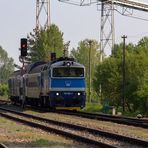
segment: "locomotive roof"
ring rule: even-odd
[[[25,73],[37,73],[43,70],[44,67],[55,67],[59,66],[59,67],[63,66],[67,66],[64,64],[69,62],[72,68],[73,67],[83,67],[85,66],[77,62],[72,58],[64,57],[62,57],[55,60],[56,61],[48,62],[48,63],[44,61],[41,61],[35,62],[26,66],[25,68],[25,70],[26,68]],[[21,71],[19,70],[17,71],[15,71],[11,76],[21,75]]]
[[[30,73],[36,73],[41,72],[44,66],[48,64],[41,64],[43,65],[39,65],[33,68],[28,72]]]
[[[39,61],[34,63],[33,63],[29,65],[26,67],[26,72],[29,73],[30,73],[35,70],[32,70],[36,68],[38,69],[40,67],[41,67],[47,63],[48,62],[43,61]]]
[[[69,62],[71,67],[83,67],[85,66],[81,64],[77,62],[76,62],[74,58],[65,57],[61,57],[57,59],[49,63],[48,62],[48,66],[55,67],[60,66],[58,67],[62,66],[66,66],[66,64],[64,64]]]
[[[13,72],[10,76],[11,77],[18,76],[16,75],[21,75],[21,70],[17,70]]]
[[[77,62],[66,60],[67,61],[63,60],[65,61],[59,61],[55,63],[52,64],[51,67],[56,67],[60,66],[58,67],[66,66],[67,63],[70,63],[70,67],[83,67],[85,66]]]
[[[71,61],[75,61],[75,59],[73,58],[65,57],[62,57],[58,58],[55,60],[51,62],[51,64],[55,63],[59,61],[67,61],[67,60]]]

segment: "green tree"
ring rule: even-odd
[[[145,78],[144,78],[147,72],[146,68],[147,69],[148,68],[146,64],[146,58],[144,54],[139,52],[138,54],[130,54],[127,56],[126,73],[126,104],[127,104],[129,109],[131,110],[133,109],[135,111],[140,109],[141,110],[140,104],[141,100],[143,102],[139,94],[138,96],[137,94],[140,88],[143,88],[143,84],[145,84]],[[133,107],[131,108],[130,109],[130,105],[131,103]]]
[[[29,37],[29,52],[31,62],[42,60],[46,61],[50,61],[50,54],[51,52],[55,52],[57,54],[57,58],[58,57],[62,56],[63,52],[64,45],[63,40],[63,34],[56,25],[52,24],[48,29],[44,30],[42,29],[38,32],[33,34],[32,32],[30,36]]]
[[[7,82],[7,81],[10,75],[14,70],[14,63],[12,58],[9,58],[7,53],[0,45],[0,84],[8,83]]]
[[[73,57],[79,62],[84,65],[86,69],[85,68],[86,80],[86,86],[88,89],[89,83],[89,52],[90,54],[90,60],[91,66],[90,64],[91,70],[91,80],[93,79],[95,70],[96,68],[97,63],[98,65],[99,59],[99,51],[97,50],[99,47],[98,42],[95,40],[91,40],[91,44],[90,45],[90,41],[89,39],[85,39],[85,40],[79,42],[79,44],[77,48],[78,49],[72,49],[71,54],[72,58]],[[96,93],[93,90],[92,86],[91,88],[91,98],[96,98],[96,96],[92,96]],[[92,80],[91,83],[92,85]]]
[[[100,91],[100,84],[101,86],[101,91],[103,100],[104,99],[109,99],[110,105],[113,106],[118,106],[120,105],[121,91],[121,60],[118,58],[111,57],[104,59],[104,60],[101,65],[100,63],[97,67],[93,81],[93,85],[95,90],[99,95]],[[104,101],[102,100],[101,100],[102,102]]]
[[[148,49],[146,45],[148,44],[148,38],[144,38],[139,41],[137,45],[129,44],[126,47],[126,64],[125,62],[126,75],[125,79],[126,79],[125,87],[126,109],[129,111],[145,113],[148,112],[146,102],[148,102],[148,90],[147,92],[148,86],[148,58],[147,60],[148,54]],[[96,71],[95,76],[93,81],[95,91],[99,93],[99,87],[101,83],[102,89],[103,98],[109,98],[110,100],[110,105],[114,105],[114,106],[118,107],[121,105],[122,95],[122,50],[123,46],[124,45],[120,44],[119,45],[115,45],[115,48],[112,55],[104,60],[102,63],[98,65]]]

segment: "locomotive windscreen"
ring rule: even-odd
[[[53,77],[84,77],[84,68],[80,68],[76,67],[78,68],[74,67],[59,67],[57,68],[53,68]]]

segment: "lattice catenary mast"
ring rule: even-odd
[[[50,27],[51,22],[50,17],[50,0],[36,0],[36,31],[41,30],[39,29],[44,28],[46,29],[49,25]]]
[[[101,17],[100,42],[100,54],[101,54],[100,58],[100,62],[102,62],[104,55],[104,51],[108,51],[109,50],[112,52],[113,47],[114,49],[115,39],[114,22],[114,15],[115,5],[123,7],[121,14],[124,15],[127,10],[127,8],[139,10],[143,11],[148,12],[148,3],[144,2],[141,2],[137,0],[59,0],[59,1],[75,5],[84,6],[88,6],[95,3],[98,5],[101,5]],[[132,14],[133,13],[129,14],[132,15]]]

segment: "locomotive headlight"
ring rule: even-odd
[[[59,93],[57,91],[56,96],[59,96]]]
[[[67,66],[70,66],[71,65],[70,62],[67,62]]]
[[[82,95],[80,94],[82,93],[78,92],[78,96]]]

